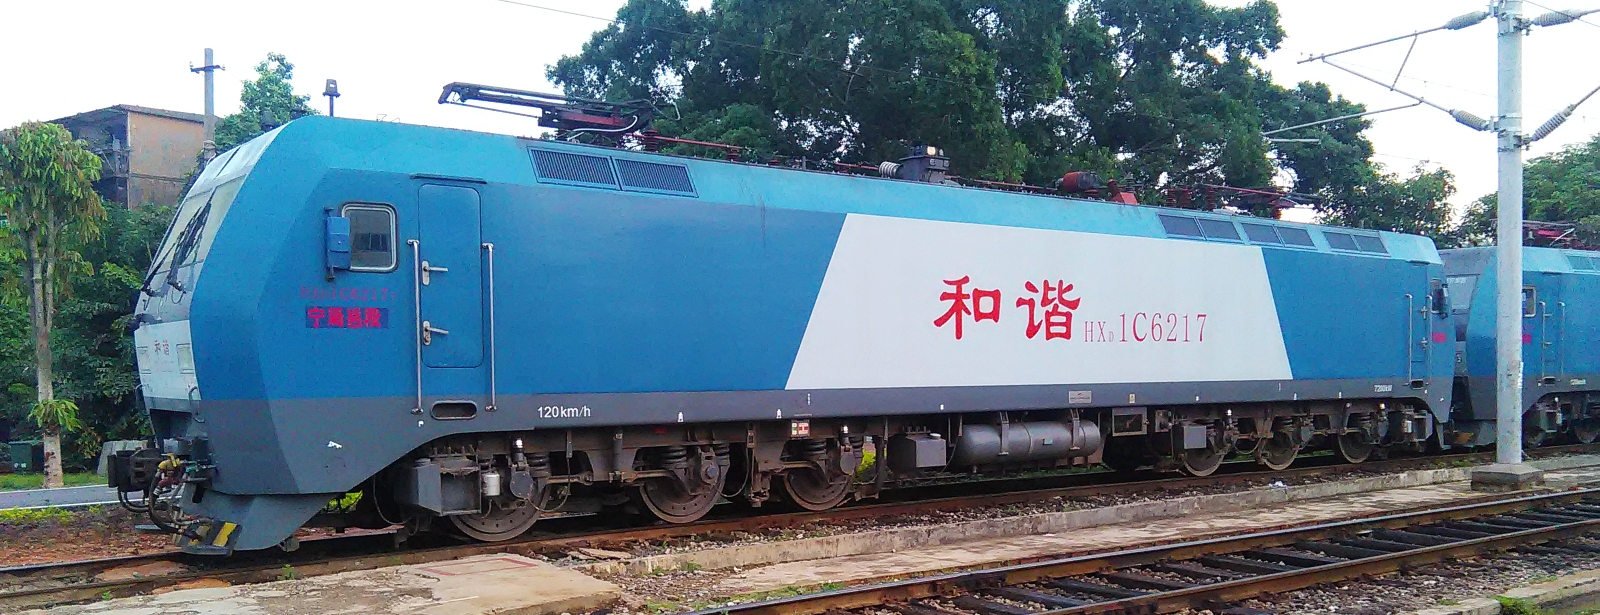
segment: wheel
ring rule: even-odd
[[[714,507],[726,484],[727,476],[725,469],[728,460],[725,452],[719,464],[715,459],[700,458],[697,453],[691,453],[687,469],[696,484],[693,488],[686,487],[682,481],[670,478],[656,478],[643,481],[636,491],[638,500],[656,517],[670,523],[689,523],[700,519]]]
[[[1334,447],[1337,454],[1346,462],[1354,464],[1363,462],[1371,456],[1376,446],[1370,442],[1364,433],[1345,433],[1334,438]]]
[[[1536,426],[1525,426],[1523,432],[1523,444],[1524,448],[1536,448],[1540,446],[1544,443],[1547,433],[1544,429]]]
[[[845,475],[831,480],[821,472],[814,470],[797,470],[782,473],[781,482],[787,499],[801,508],[811,511],[820,511],[830,509],[842,503],[849,494],[853,476]]]
[[[1212,474],[1219,468],[1226,454],[1209,447],[1204,449],[1197,449],[1185,450],[1181,455],[1183,470],[1191,476],[1202,477]]]
[[[1575,422],[1573,426],[1573,434],[1575,439],[1582,444],[1591,444],[1600,438],[1600,419],[1582,419]]]
[[[502,507],[492,503],[488,512],[465,515],[455,515],[448,517],[456,529],[469,537],[486,542],[498,542],[513,539],[527,531],[538,520],[540,513],[539,508],[530,504],[512,507]]]
[[[1283,470],[1291,466],[1299,451],[1299,447],[1294,444],[1289,434],[1275,430],[1270,438],[1262,440],[1256,450],[1254,455],[1257,462],[1274,471]]]
[[[697,493],[688,493],[679,482],[671,479],[655,479],[644,481],[638,489],[639,499],[647,510],[661,520],[676,524],[687,523],[699,520],[713,508],[719,496],[726,477],[721,475],[714,487],[709,489],[703,488]]]

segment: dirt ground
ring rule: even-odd
[[[133,529],[136,524],[149,523],[148,518],[114,507],[73,511],[54,509],[4,511],[0,516],[0,566],[12,566],[140,554],[173,550],[172,536],[139,533]]]

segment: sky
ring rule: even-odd
[[[295,88],[326,113],[323,80],[338,79],[337,115],[524,135],[540,133],[533,120],[436,103],[443,84],[459,81],[555,92],[544,76],[546,66],[576,51],[604,21],[490,0],[278,0],[269,5],[233,0],[130,2],[123,0],[0,1],[0,20],[41,26],[12,30],[0,40],[0,128],[31,120],[48,120],[120,103],[196,112],[203,110],[202,79],[188,69],[201,64],[203,49],[210,46],[226,70],[217,74],[217,114],[237,111],[240,85],[269,51],[286,54],[295,67]],[[1329,82],[1335,92],[1375,109],[1407,104],[1410,100],[1323,64],[1297,64],[1307,54],[1345,48],[1443,24],[1453,16],[1484,9],[1484,0],[1278,0],[1286,41],[1262,64],[1286,87],[1305,80]],[[1419,107],[1372,116],[1376,161],[1404,176],[1419,164],[1451,170],[1460,192],[1452,201],[1458,208],[1496,188],[1494,135],[1469,130],[1438,110]],[[1495,27],[1490,20],[1468,29],[1421,36],[1397,85],[1441,105],[1491,117],[1495,112]],[[1529,131],[1600,83],[1600,65],[1589,60],[1600,52],[1600,13],[1583,22],[1536,29],[1525,41],[1525,127]],[[1531,148],[1528,156],[1547,154],[1600,132],[1599,95],[1557,132]],[[1409,45],[1400,42],[1348,54],[1343,64],[1392,82]],[[520,0],[532,4],[598,17],[611,17],[624,0]],[[1561,10],[1600,8],[1600,0],[1573,0],[1571,5],[1539,0]],[[1549,10],[1530,2],[1524,8],[1530,17]],[[1248,0],[1212,0],[1216,5],[1239,6]],[[691,6],[705,6],[710,0],[691,0]]]

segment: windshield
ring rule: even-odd
[[[190,194],[179,207],[160,247],[152,261],[149,273],[153,275],[166,270],[171,259],[173,249],[180,235],[191,223],[210,197],[214,190],[207,190]]]
[[[222,184],[214,189],[193,195],[186,199],[177,213],[152,266],[152,272],[159,273],[170,268],[174,256],[179,256],[178,266],[203,260],[213,240],[218,226],[230,207],[243,181],[242,177]]]
[[[1447,279],[1447,283],[1449,288],[1450,306],[1453,313],[1464,313],[1468,311],[1475,288],[1477,276],[1454,276]]]

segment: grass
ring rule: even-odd
[[[1500,614],[1505,615],[1552,615],[1551,611],[1541,608],[1529,600],[1517,598],[1510,598],[1503,596],[1498,596],[1494,599],[1499,602],[1501,606]]]
[[[43,474],[0,474],[0,491],[36,489],[43,488]],[[106,479],[91,472],[85,473],[68,473],[63,476],[66,487],[99,484],[105,484]]]

